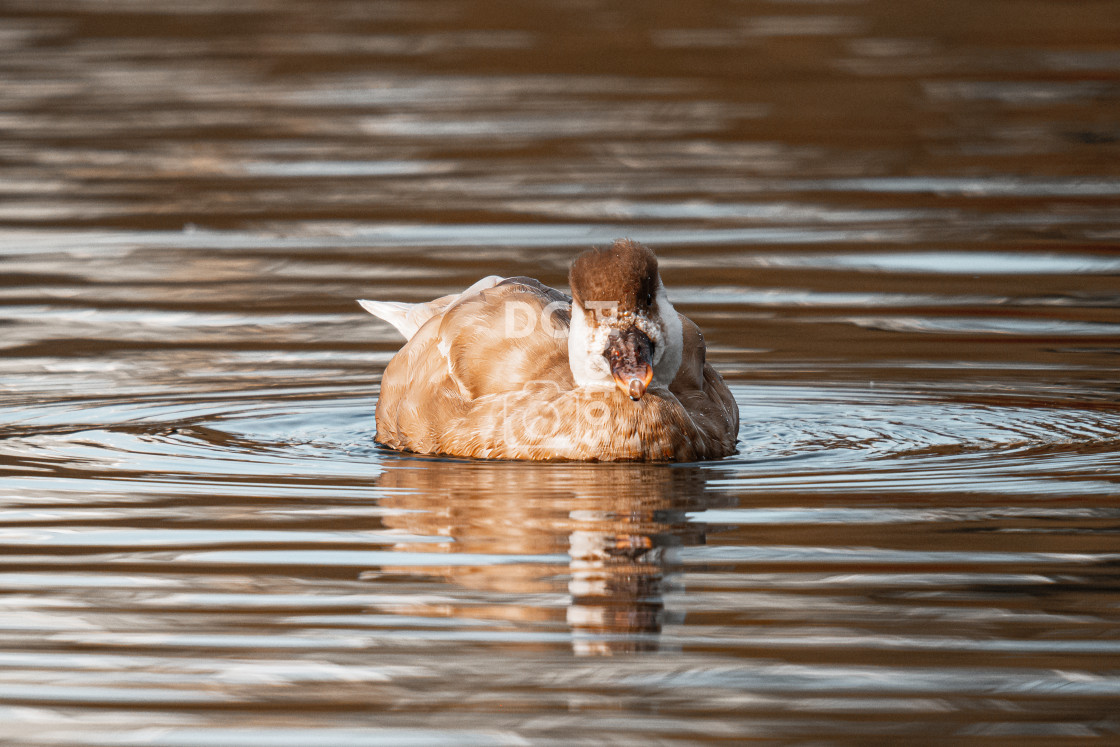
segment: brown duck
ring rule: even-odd
[[[675,310],[666,296],[654,254],[639,242],[618,239],[610,248],[589,250],[576,258],[569,273],[572,297],[528,277],[487,277],[461,293],[418,304],[359,300],[364,309],[394,325],[408,340],[385,369],[376,411],[377,441],[388,447],[420,453],[496,459],[606,461],[688,461],[719,458],[734,453],[739,422],[738,407],[719,373],[705,361],[705,344],[698,326]]]

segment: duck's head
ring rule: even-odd
[[[683,342],[681,321],[665,294],[654,253],[636,241],[621,238],[608,248],[588,250],[575,259],[568,275],[573,296],[572,317],[568,341],[569,363],[577,385],[615,385],[632,399],[637,401],[650,387],[667,387],[676,375],[681,362]]]

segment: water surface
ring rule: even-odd
[[[0,17],[0,742],[16,745],[683,744],[756,740],[858,743],[949,739],[1041,744],[1120,733],[1120,252],[1120,15],[1111,0],[974,2],[509,3],[490,0],[217,2],[8,0]],[[612,465],[486,463],[391,454],[372,443],[379,376],[401,342],[394,329],[359,310],[356,297],[424,301],[493,274],[533,276],[561,287],[576,252],[626,235],[657,249],[671,299],[699,325],[742,410],[738,454],[707,465]]]

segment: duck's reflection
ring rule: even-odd
[[[417,535],[448,537],[446,544],[400,544],[396,549],[412,552],[470,553],[495,559],[416,570],[426,574],[436,573],[462,586],[490,592],[485,610],[474,607],[472,614],[509,620],[568,623],[577,653],[594,654],[656,650],[665,615],[664,591],[675,564],[673,548],[704,543],[703,525],[688,523],[686,513],[715,506],[727,500],[706,489],[706,468],[690,466],[493,463],[392,458],[379,481],[383,506],[404,511],[384,518],[385,525]],[[563,612],[547,602],[566,592],[569,600]],[[518,556],[533,558],[533,562],[500,562]],[[567,562],[549,560],[566,556]]]

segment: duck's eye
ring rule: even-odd
[[[647,293],[646,301],[647,305],[651,305],[652,303],[652,293]]]

